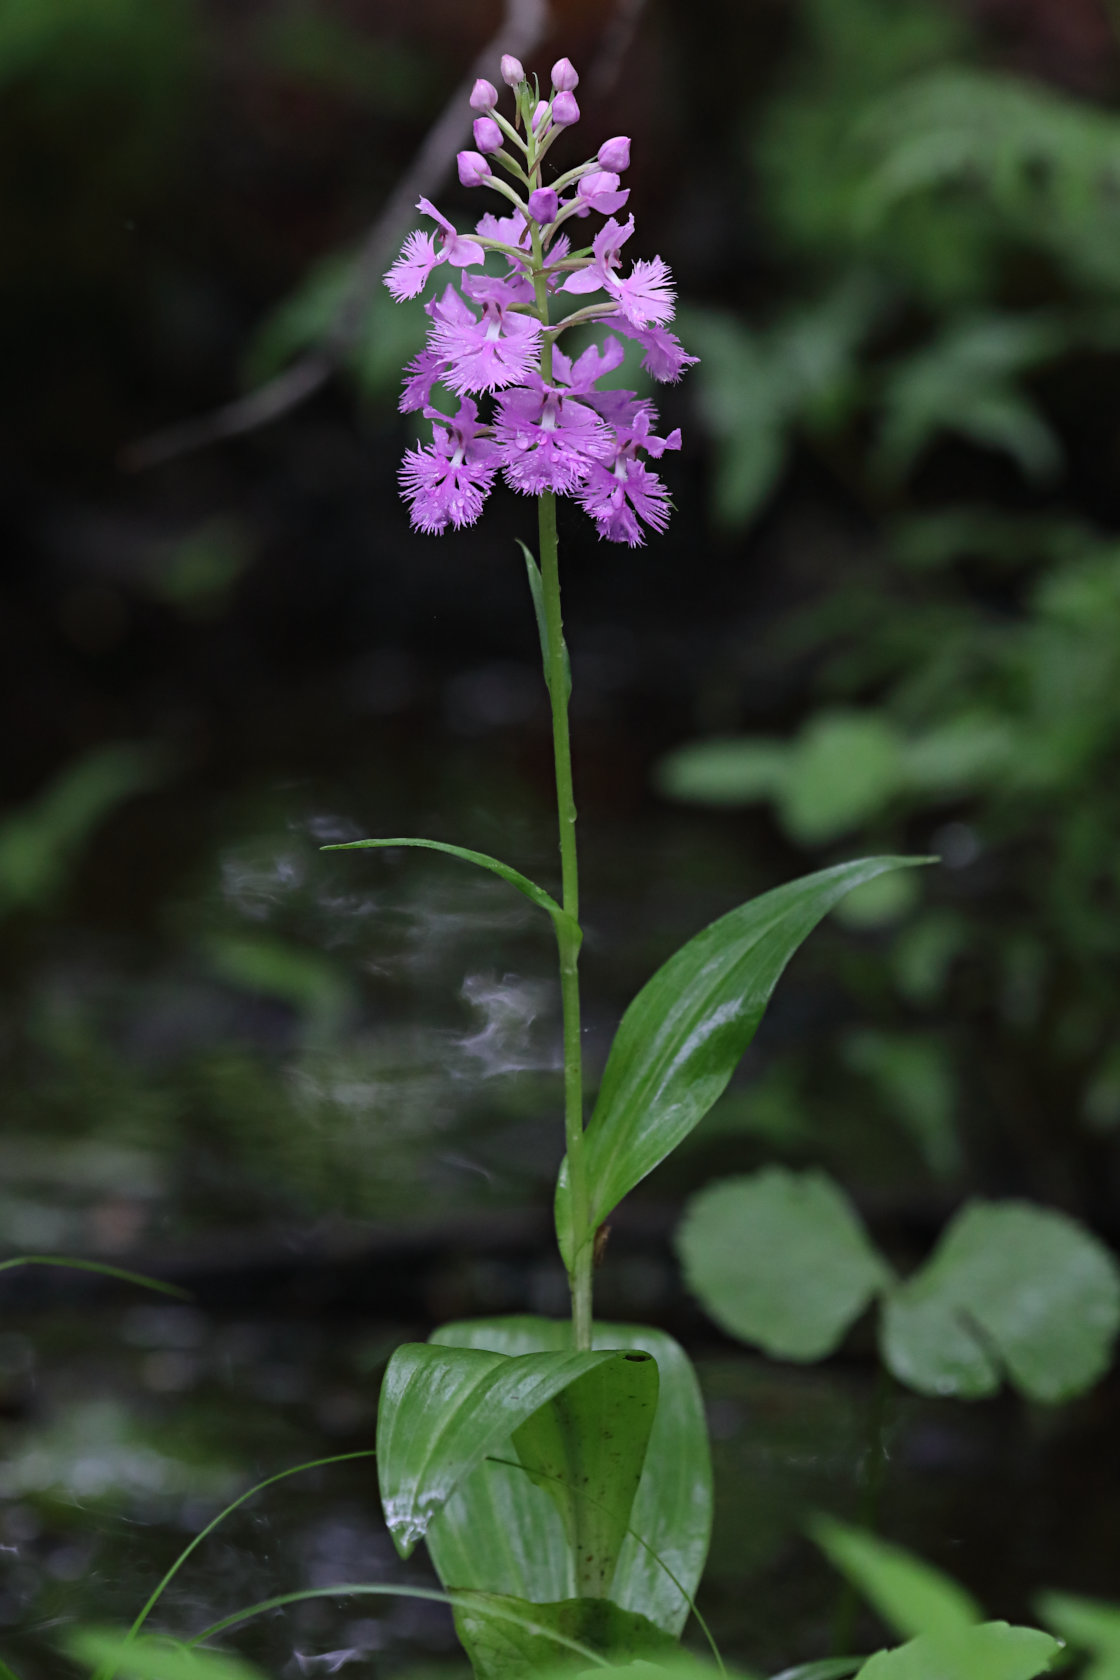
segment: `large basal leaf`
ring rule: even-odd
[[[714,1320],[732,1335],[756,1344],[775,1357],[811,1361],[832,1353],[855,1318],[891,1279],[890,1271],[872,1246],[849,1199],[824,1174],[771,1167],[751,1175],[725,1179],[690,1199],[675,1239],[687,1282]]]
[[[385,1373],[378,1408],[377,1447],[380,1491],[386,1521],[400,1556],[407,1557],[460,1483],[532,1413],[568,1385],[611,1357],[607,1353],[543,1352],[516,1356],[467,1348],[407,1343],[395,1351]]]
[[[571,1384],[518,1428],[512,1438],[518,1459],[559,1510],[574,1563],[579,1599],[605,1598],[610,1590],[643,1468],[658,1401],[657,1362],[645,1351],[632,1350],[618,1353]]]
[[[755,1033],[776,984],[791,956],[824,915],[852,889],[890,870],[928,860],[880,857],[839,865],[770,891],[730,912],[696,935],[658,970],[628,1007],[614,1039],[586,1137],[587,1180],[592,1189],[590,1229],[581,1239],[586,1242],[619,1201],[685,1138],[719,1097]],[[566,1264],[572,1266],[574,1241],[565,1163],[557,1190],[556,1225]]]
[[[682,1630],[707,1557],[712,1515],[712,1478],[703,1405],[693,1367],[678,1343],[664,1333],[647,1327],[597,1323],[593,1331],[596,1348],[648,1351],[658,1363],[658,1402],[644,1467],[611,1589],[612,1601],[647,1618],[674,1637]],[[445,1586],[483,1589],[542,1602],[576,1597],[574,1563],[556,1503],[524,1471],[486,1461],[465,1481],[428,1532],[427,1544],[435,1566]],[[563,1349],[571,1343],[568,1323],[525,1316],[450,1324],[433,1333],[434,1343],[515,1354]],[[517,1458],[511,1441],[494,1453],[494,1457]]]
[[[481,1592],[455,1605],[455,1626],[478,1680],[518,1680],[552,1670],[570,1673],[579,1666],[579,1657],[549,1635],[556,1632],[615,1662],[633,1658],[653,1660],[676,1652],[676,1641],[645,1618],[600,1597],[584,1597],[549,1603],[539,1603]],[[508,1611],[516,1611],[526,1619],[523,1625],[509,1619]],[[493,1614],[494,1607],[508,1613],[499,1617]]]
[[[1046,1671],[1062,1648],[1057,1640],[1036,1629],[1012,1626],[1004,1622],[990,1622],[940,1635],[924,1634],[897,1648],[876,1653],[860,1668],[857,1680],[1030,1680]]]
[[[962,1586],[914,1555],[875,1536],[829,1518],[818,1518],[811,1526],[811,1533],[831,1561],[893,1630],[907,1639],[922,1634],[940,1635],[981,1623],[980,1608]]]
[[[922,1392],[976,1397],[997,1388],[1002,1371],[1027,1397],[1052,1403],[1066,1399],[1089,1387],[1105,1370],[1120,1323],[1120,1272],[1110,1253],[1085,1229],[1062,1213],[1020,1202],[987,1203],[975,1201],[965,1206],[946,1230],[929,1262],[888,1301],[880,1328],[883,1356],[896,1377]]]

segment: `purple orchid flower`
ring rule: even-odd
[[[486,435],[488,429],[477,424],[477,406],[466,398],[451,421],[436,410],[424,411],[433,421],[433,447],[417,447],[405,453],[399,475],[403,494],[410,504],[412,522],[417,529],[430,534],[441,534],[450,524],[457,528],[476,522],[499,467],[494,445]]]
[[[671,505],[668,490],[648,463],[681,446],[679,428],[661,437],[655,406],[633,391],[602,386],[624,363],[627,339],[640,346],[644,371],[661,382],[675,382],[694,361],[669,328],[676,300],[670,271],[660,257],[637,259],[624,275],[621,252],[634,233],[634,218],[614,219],[629,197],[618,176],[629,164],[630,140],[616,135],[554,187],[542,179],[542,161],[558,129],[578,121],[577,74],[566,59],[553,66],[553,98],[533,106],[520,64],[503,60],[502,80],[516,91],[515,125],[504,125],[505,144],[522,148],[524,196],[491,175],[486,159],[500,130],[493,116],[498,96],[493,83],[478,81],[471,95],[478,152],[459,155],[463,185],[489,187],[515,203],[512,213],[485,213],[476,222],[474,236],[462,235],[424,198],[417,206],[437,223],[437,233],[413,232],[384,280],[395,298],[417,297],[436,268],[445,263],[466,273],[424,306],[430,322],[427,347],[407,365],[400,408],[422,413],[433,422],[433,443],[410,448],[399,476],[414,528],[435,534],[476,521],[498,474],[519,493],[569,495],[592,517],[601,538],[636,546],[666,526]],[[589,300],[572,316],[573,322],[608,321],[616,330],[572,359],[556,342],[569,323],[550,321],[546,299],[559,291]],[[587,252],[574,255],[560,223],[594,213],[607,217]],[[430,406],[438,384],[462,398],[453,419]],[[480,421],[475,395],[494,396],[493,418]],[[487,254],[504,273],[479,273]]]
[[[402,301],[418,296],[434,268],[446,261],[459,268],[485,263],[484,249],[474,240],[459,234],[455,227],[425,197],[417,200],[417,208],[437,222],[441,232],[435,236],[425,232],[413,232],[407,237],[400,256],[385,276],[385,284],[396,301]]]

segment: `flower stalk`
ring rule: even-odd
[[[414,528],[435,535],[476,521],[500,471],[511,489],[537,498],[542,653],[551,706],[563,911],[556,919],[563,1018],[565,1131],[571,1231],[565,1232],[575,1348],[591,1349],[594,1229],[585,1137],[578,958],[582,941],[568,698],[570,683],[563,631],[557,536],[557,495],[569,496],[592,518],[601,538],[637,547],[669,520],[669,492],[647,462],[681,446],[679,429],[661,438],[653,404],[636,393],[600,385],[624,361],[623,337],[641,347],[643,368],[653,379],[674,382],[693,361],[667,326],[675,310],[669,267],[658,257],[636,260],[625,275],[621,253],[635,228],[614,218],[630,197],[619,178],[630,162],[630,140],[621,135],[604,142],[595,156],[544,182],[543,163],[555,141],[579,120],[578,73],[565,57],[553,66],[550,99],[539,99],[518,60],[505,55],[500,78],[514,95],[513,124],[498,112],[498,88],[479,78],[470,95],[477,149],[458,153],[460,184],[496,190],[513,213],[481,216],[472,235],[462,233],[425,198],[416,207],[436,225],[436,233],[413,232],[384,280],[396,299],[418,296],[438,268],[458,278],[424,306],[431,323],[427,347],[407,368],[401,411],[422,411],[433,423],[433,444],[408,450],[399,476]],[[557,342],[565,332],[607,322],[616,330],[572,358]],[[594,214],[607,218],[598,233],[574,252],[563,224]],[[594,298],[551,320],[552,294]],[[454,415],[431,404],[437,383],[459,396]],[[494,398],[492,417],[480,416],[477,397]],[[505,262],[505,274],[484,271],[488,256]],[[493,175],[492,162],[500,165],[523,189]],[[518,155],[504,151],[503,135]]]

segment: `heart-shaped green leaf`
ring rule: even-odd
[[[558,1633],[613,1661],[637,1658],[652,1659],[676,1653],[676,1640],[643,1617],[601,1597],[585,1597],[550,1603],[540,1603],[480,1592],[460,1599],[455,1608],[456,1628],[478,1680],[519,1680],[551,1671],[571,1673],[578,1664],[549,1633]],[[521,1612],[526,1619],[524,1625],[493,1614],[493,1607]]]
[[[589,1229],[573,1233],[566,1162],[557,1187],[556,1227],[565,1262],[571,1268],[576,1243],[586,1244],[617,1203],[683,1140],[717,1100],[754,1035],[774,989],[791,956],[828,911],[852,889],[888,871],[930,860],[881,856],[836,866],[775,889],[733,910],[697,934],[656,972],[626,1010],[611,1048],[585,1141],[586,1173],[591,1195]]]
[[[892,1278],[889,1269],[871,1245],[857,1214],[844,1194],[825,1174],[771,1167],[754,1174],[726,1179],[700,1192],[689,1201],[676,1240],[687,1282],[712,1317],[731,1334],[758,1345],[775,1357],[814,1361],[832,1352],[856,1317]]]
[[[571,1384],[515,1431],[512,1438],[518,1459],[559,1510],[574,1563],[579,1598],[605,1598],[610,1590],[643,1468],[658,1401],[657,1361],[643,1350],[622,1351]]]
[[[399,1554],[407,1558],[461,1482],[532,1414],[572,1382],[611,1357],[608,1353],[542,1352],[515,1356],[469,1348],[406,1343],[393,1354],[385,1373],[379,1402],[377,1440],[379,1482],[384,1515]]]
[[[1052,1403],[1066,1399],[1090,1386],[1105,1370],[1120,1323],[1120,1271],[1110,1253],[1090,1233],[1063,1213],[1025,1203],[971,1201],[954,1217],[928,1263],[887,1301],[881,1325],[882,1356],[897,1377],[920,1392],[976,1397],[997,1389],[1002,1372],[1028,1397]]]
[[[1029,1680],[1046,1671],[1061,1650],[1060,1643],[1039,1630],[994,1621],[940,1635],[924,1634],[899,1647],[875,1653],[858,1672],[857,1680],[966,1680]]]
[[[594,1326],[595,1347],[649,1352],[658,1363],[658,1402],[642,1474],[611,1588],[611,1599],[675,1636],[682,1630],[707,1557],[712,1511],[712,1478],[703,1405],[694,1370],[679,1344],[663,1332],[644,1327],[599,1323]],[[449,1587],[479,1588],[541,1602],[575,1598],[575,1564],[557,1505],[522,1469],[484,1461],[461,1486],[429,1531],[427,1545],[440,1578]],[[568,1323],[525,1316],[444,1325],[432,1338],[438,1343],[515,1354],[564,1348],[571,1337]],[[494,1451],[497,1458],[517,1458],[510,1441]]]

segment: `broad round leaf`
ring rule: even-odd
[[[385,1373],[378,1408],[377,1446],[379,1483],[384,1514],[398,1552],[406,1558],[462,1481],[516,1428],[566,1386],[611,1357],[608,1353],[549,1352],[511,1356],[473,1349],[407,1343],[395,1351]]]
[[[839,1189],[821,1172],[796,1173],[775,1166],[750,1175],[723,1180],[690,1199],[676,1239],[687,1282],[712,1317],[728,1332],[778,1357],[810,1362],[833,1351],[855,1318],[892,1276],[871,1245],[854,1209]]]
[[[477,1680],[526,1680],[554,1667],[571,1675],[574,1657],[550,1635],[560,1634],[603,1656],[618,1660],[633,1658],[653,1659],[676,1652],[676,1640],[644,1618],[600,1596],[541,1603],[479,1592],[461,1596],[455,1608],[456,1629],[470,1659]],[[522,1624],[509,1619],[508,1611],[517,1610],[524,1618]],[[495,1608],[508,1614],[495,1616]]]
[[[652,1354],[658,1365],[659,1397],[643,1470],[611,1588],[612,1601],[644,1616],[675,1637],[682,1630],[706,1560],[712,1520],[712,1477],[703,1404],[694,1370],[680,1345],[664,1332],[641,1326],[595,1323],[596,1348],[641,1350]],[[443,1582],[541,1601],[576,1597],[574,1564],[556,1503],[522,1470],[487,1460],[469,1476],[430,1529],[426,1543]],[[448,1324],[434,1333],[433,1342],[519,1354],[567,1347],[571,1333],[568,1322],[522,1316]],[[517,1459],[511,1441],[494,1450],[494,1458]]]
[[[1105,1371],[1120,1323],[1120,1272],[1113,1257],[1095,1237],[1067,1215],[1021,1202],[986,1203],[977,1200],[965,1206],[948,1227],[928,1264],[899,1290],[883,1316],[883,1355],[896,1376],[921,1392],[973,1396],[992,1391],[1000,1365],[1013,1385],[1030,1398],[1050,1402],[1062,1401],[1088,1388]]]
[[[905,783],[903,741],[893,726],[877,712],[824,712],[809,721],[790,761],[778,806],[782,823],[793,838],[806,845],[817,845],[849,832],[882,811]]]
[[[860,1669],[856,1680],[967,1680],[1030,1680],[1047,1670],[1062,1648],[1059,1642],[1037,1629],[1011,1626],[1005,1622],[991,1622],[938,1635],[924,1634],[897,1648],[876,1653]]]

